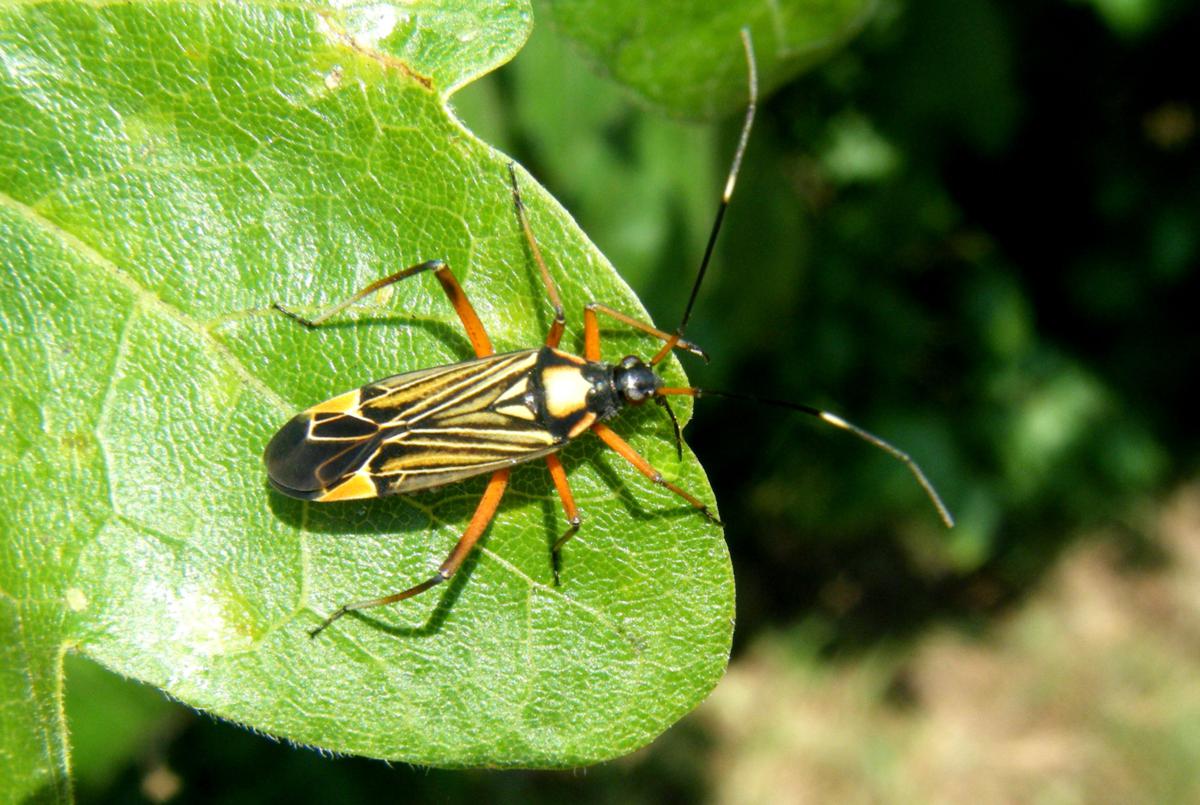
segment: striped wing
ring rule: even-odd
[[[448,366],[397,375],[328,400],[294,417],[269,443],[264,456],[272,484],[283,493],[299,498],[326,501],[374,497],[435,487],[537,458],[557,450],[563,444],[540,422],[530,381],[539,355],[536,349],[486,357]]]

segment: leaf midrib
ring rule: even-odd
[[[200,337],[222,362],[233,369],[241,380],[253,388],[286,415],[293,407],[280,395],[254,375],[211,331],[212,324],[206,325],[145,287],[86,241],[8,194],[0,191],[0,204],[12,210],[39,229],[60,240],[63,245],[119,283],[133,295],[135,301],[126,322],[132,321],[141,306],[159,311]],[[644,662],[644,654],[616,623],[610,613],[590,606],[532,577],[491,549],[484,545],[479,547],[480,554],[488,557],[508,572],[534,589],[547,593],[590,615],[605,625],[630,646],[639,665]],[[297,528],[303,541],[301,546],[302,560],[301,598],[298,608],[321,615],[308,599],[309,575],[307,565],[309,532],[306,526],[310,502],[304,502],[301,525]],[[110,376],[105,396],[111,391],[114,376]],[[266,631],[264,637],[290,620],[286,619],[280,625]],[[440,519],[427,511],[432,523]],[[140,531],[144,528],[141,522],[136,522]],[[123,328],[122,341],[128,328]]]

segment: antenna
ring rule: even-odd
[[[707,271],[730,199],[732,195],[754,121],[758,92],[756,63],[749,29],[744,27],[740,32],[747,63],[749,100],[739,140],[696,278],[694,282],[680,323],[671,337],[649,362],[653,366],[662,361],[676,346],[682,337],[696,301],[699,289]]]
[[[954,528],[954,518],[934,487],[918,464],[906,453],[889,442],[835,414],[808,405],[736,392],[695,388],[682,388],[662,387],[655,392],[660,398],[675,395],[691,396],[698,399],[703,396],[713,396],[746,401],[795,411],[815,417],[830,425],[846,431],[882,450],[906,465],[931,501],[947,528]]]
[[[677,451],[682,451],[679,424],[666,401],[667,396],[684,395],[696,398],[707,395],[747,401],[804,413],[850,433],[892,456],[908,468],[931,501],[943,523],[949,528],[954,527],[954,519],[938,493],[921,468],[909,455],[889,442],[835,414],[802,404],[736,392],[691,388],[660,387],[656,392],[657,401],[667,408],[675,428]],[[745,52],[748,70],[749,101],[738,143],[704,253],[679,326],[649,362],[651,366],[658,364],[680,344],[714,251],[716,241],[734,189],[755,116],[758,92],[756,63],[749,28],[743,28],[740,33]]]

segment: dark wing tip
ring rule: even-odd
[[[302,499],[311,499],[318,496],[338,481],[358,469],[374,444],[378,429],[374,424],[353,417],[335,416],[325,421],[314,421],[311,414],[300,414],[293,418],[274,435],[266,447],[263,457],[272,487],[289,496]]]

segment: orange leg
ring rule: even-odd
[[[679,338],[677,334],[670,334],[646,324],[603,304],[593,302],[585,305],[584,317],[585,343],[585,357],[592,361],[600,361],[599,328],[596,313],[602,313],[622,323],[668,343],[675,348],[683,349],[700,357],[708,363],[708,355],[699,347],[693,343]],[[663,347],[668,353],[671,347]]]
[[[306,319],[278,303],[273,304],[276,309],[308,327],[316,327],[356,302],[384,288],[408,277],[427,271],[433,271],[459,317],[478,357],[490,356],[494,351],[489,338],[473,307],[447,264],[441,260],[433,260],[409,267],[373,282],[346,300],[328,308],[312,319]]]
[[[594,362],[601,362],[600,341],[600,336],[595,303],[585,305],[584,315],[585,359]]]
[[[569,527],[565,533],[555,541],[552,547],[552,565],[555,585],[559,586],[560,554],[562,548],[579,530],[582,520],[574,500],[563,465],[556,455],[546,455],[546,462],[556,489],[562,501]]]
[[[532,255],[537,265],[555,315],[554,321],[545,341],[545,345],[554,348],[558,347],[565,329],[565,311],[555,283],[545,263],[528,220],[527,213],[519,191],[514,164],[510,162],[508,166],[509,170],[515,207],[524,233]]]
[[[493,474],[472,518],[465,531],[433,577],[401,592],[378,598],[343,605],[311,632],[309,636],[314,637],[348,612],[388,605],[417,595],[445,581],[454,575],[477,542],[494,516],[507,485],[510,471],[506,469]]]
[[[677,486],[665,480],[662,475],[609,427],[598,422],[591,426],[591,430],[609,446],[654,483],[667,489],[686,501],[716,525],[724,525],[709,510],[706,504]]]
[[[515,207],[532,256],[537,266],[554,312],[554,321],[545,341],[546,346],[558,348],[565,329],[565,313],[557,287],[546,265],[528,219],[527,211],[521,197],[513,163],[508,164]],[[674,348],[680,348],[698,355],[707,362],[708,357],[699,347],[675,334],[666,333],[607,306],[597,303],[590,303],[585,308],[585,357],[592,361],[600,361],[598,322],[595,315],[597,311],[666,342],[665,353]]]

